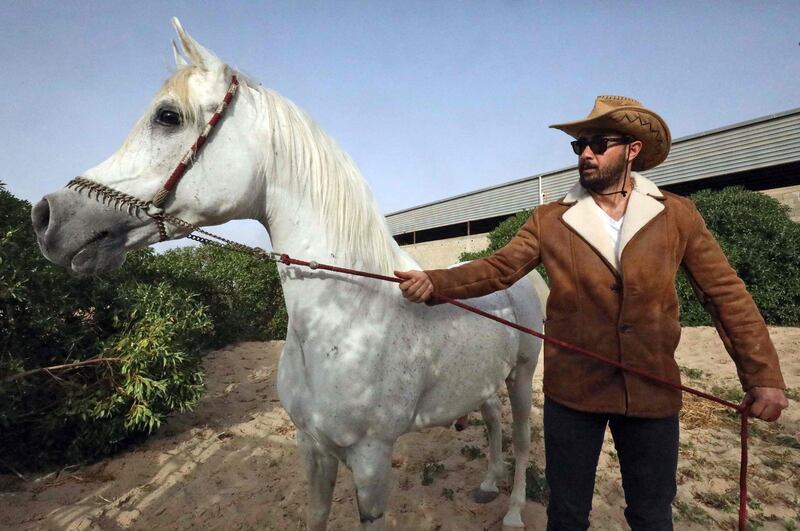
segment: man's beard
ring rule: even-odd
[[[581,186],[590,191],[595,192],[602,192],[610,189],[616,186],[623,175],[625,168],[625,157],[621,156],[615,161],[608,163],[605,168],[599,169],[593,176],[586,176],[583,167],[579,167],[580,181]],[[596,168],[596,165],[589,168]]]

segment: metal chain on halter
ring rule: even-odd
[[[276,262],[279,261],[281,254],[267,251],[259,247],[254,247],[246,245],[212,233],[204,229],[199,226],[188,222],[170,214],[162,213],[160,215],[162,220],[176,226],[191,231],[184,237],[199,243],[237,252],[255,257],[259,259]],[[205,235],[200,237],[197,233]]]

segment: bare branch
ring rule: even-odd
[[[45,372],[57,379],[54,375],[51,374],[51,371],[62,370],[69,370],[85,366],[108,362],[120,362],[124,359],[117,357],[111,358],[97,358],[68,364],[58,365],[40,368],[14,374],[3,379],[3,382],[13,381],[19,379],[41,372]]]

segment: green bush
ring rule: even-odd
[[[275,266],[248,256],[211,248],[188,248],[156,255],[151,249],[130,254],[127,265],[103,278],[81,278],[53,265],[40,255],[30,223],[30,204],[13,197],[0,182],[0,469],[27,470],[82,461],[105,455],[152,432],[171,412],[193,407],[203,390],[201,355],[207,349],[237,340],[285,338],[286,315]],[[39,368],[88,361],[87,365],[62,371],[38,372],[12,380],[11,375]]]
[[[690,196],[731,263],[747,286],[767,323],[774,325],[793,326],[800,325],[800,224],[790,221],[787,207],[771,197],[739,187],[732,187],[717,191],[702,190]],[[685,326],[709,325],[712,321],[697,300],[682,269],[676,277],[676,287],[680,301],[681,323]],[[489,234],[490,244],[486,250],[475,253],[462,253],[460,260],[471,260],[490,255],[506,245],[528,218],[532,211],[525,211],[509,218]]]
[[[217,347],[236,341],[282,339],[286,337],[287,316],[277,269],[274,263],[261,261],[246,255],[211,246],[180,248],[156,255],[150,250],[138,253],[127,266],[133,275],[141,281],[155,281],[161,279],[197,295],[205,306],[214,326],[209,340],[211,346]]]
[[[489,245],[484,251],[470,252],[464,252],[459,257],[459,261],[469,261],[489,256],[499,250],[508,243],[524,224],[532,214],[534,210],[525,210],[510,217],[501,223],[492,231],[488,235],[489,241]]]
[[[760,193],[748,191],[740,187],[731,187],[718,191],[705,190],[695,193],[691,197],[731,263],[748,288],[767,323],[772,325],[795,326],[800,325],[800,224],[790,221],[788,207],[770,197]],[[685,276],[682,271],[678,277],[678,290],[681,301],[682,324],[687,326],[708,325],[711,321],[694,296]]]
[[[485,250],[476,252],[464,252],[459,257],[459,261],[469,261],[490,256],[510,242],[510,241],[532,214],[533,209],[520,212],[510,217],[498,225],[494,230],[489,233],[489,245]],[[541,265],[535,268],[549,285],[549,278],[543,266]]]
[[[76,462],[108,454],[130,440],[135,440],[157,428],[170,412],[193,407],[203,392],[203,380],[199,352],[205,345],[205,335],[212,326],[202,307],[190,293],[162,284],[155,285],[129,284],[120,289],[118,304],[109,310],[119,332],[105,339],[94,357],[115,360],[54,375],[38,374],[4,385],[16,400],[11,419],[0,438],[4,452],[16,465],[23,469],[59,462]],[[41,402],[46,396],[50,404]]]

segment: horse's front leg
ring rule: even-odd
[[[526,470],[529,458],[530,440],[530,423],[529,418],[531,409],[532,383],[533,374],[536,366],[536,358],[518,364],[512,374],[506,381],[512,408],[513,426],[512,440],[515,459],[514,484],[509,502],[509,509],[503,520],[503,528],[524,528],[521,514],[526,498]]]
[[[327,523],[338,469],[338,459],[325,452],[314,439],[298,429],[297,434],[298,445],[306,468],[309,486],[309,499],[307,515],[307,530],[312,531],[325,531]]]
[[[489,450],[488,457],[488,467],[486,475],[479,487],[473,493],[473,499],[478,503],[487,503],[493,501],[499,494],[497,482],[505,479],[506,473],[502,452],[501,407],[498,397],[494,394],[481,406],[481,413],[486,425]]]
[[[347,454],[347,464],[351,468],[357,492],[358,509],[360,518],[362,531],[368,530],[373,531],[383,529],[384,521],[384,512],[386,508],[390,488],[391,472],[391,454],[392,444],[374,439],[364,439],[351,448]]]

